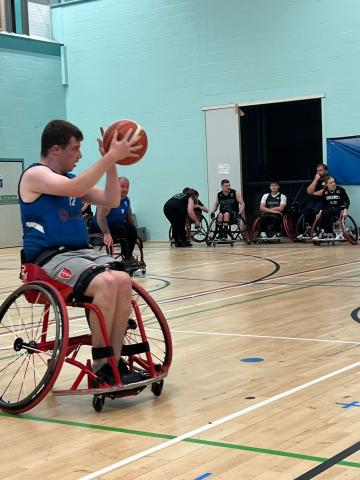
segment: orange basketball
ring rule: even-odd
[[[120,140],[124,137],[128,130],[134,130],[131,136],[135,134],[139,134],[139,141],[136,143],[142,146],[141,150],[135,151],[139,158],[128,157],[118,161],[117,163],[121,165],[129,165],[135,163],[141,159],[146,152],[148,145],[148,140],[147,136],[145,132],[139,124],[131,120],[122,120],[115,122],[108,127],[104,134],[103,141],[103,146],[105,153],[109,150],[111,142],[116,130],[117,130],[118,134],[118,139]]]

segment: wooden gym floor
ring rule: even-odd
[[[360,479],[359,427],[360,419],[360,330],[358,314],[360,303],[360,264],[359,247],[347,244],[316,247],[312,245],[284,243],[278,245],[196,246],[190,249],[174,249],[165,244],[146,243],[145,260],[148,266],[147,278],[137,278],[160,304],[170,325],[174,348],[174,361],[162,395],[156,399],[148,388],[139,395],[107,402],[101,414],[95,412],[88,396],[48,397],[32,410],[20,416],[0,414],[1,442],[1,478],[6,480],[59,479],[183,480],[222,479],[230,480],[353,479]],[[19,260],[18,249],[1,249],[0,301],[20,284],[18,278]],[[82,319],[77,327],[86,328],[86,320]],[[61,386],[61,374],[56,386]]]

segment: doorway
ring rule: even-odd
[[[289,206],[304,201],[306,194],[306,187],[314,175],[316,164],[323,162],[322,116],[321,109],[321,98],[308,99],[255,105],[241,106],[240,136],[241,141],[242,175],[243,196],[245,200],[247,218],[251,223],[258,214],[261,196],[269,190],[269,182],[278,181],[281,187],[281,192],[287,196]]]

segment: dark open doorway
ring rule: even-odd
[[[259,204],[262,194],[268,191],[269,184],[273,179],[281,184],[281,192],[287,196],[289,206],[293,203],[297,194],[297,201],[304,199],[306,185],[314,175],[316,164],[323,161],[322,138],[321,98],[314,99],[248,106],[240,106],[245,115],[241,117],[240,127],[241,131],[242,174],[243,192],[248,220],[252,222],[259,212]]]

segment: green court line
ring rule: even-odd
[[[304,289],[311,288],[315,286],[320,286],[325,285],[334,281],[335,280],[327,280],[329,281],[320,282],[316,284],[312,285],[308,285],[279,292],[277,292],[248,299],[231,303],[225,305],[221,305],[217,307],[213,307],[200,310],[193,312],[185,313],[178,315],[170,317],[166,317],[168,321],[180,318],[216,310],[246,303],[252,302],[263,299],[285,294]],[[356,276],[350,276],[344,278],[352,278]],[[159,304],[161,308],[161,301]]]
[[[0,417],[28,420],[62,425],[114,432],[169,440],[177,438],[175,435],[164,434],[109,426],[86,423],[67,420],[55,419],[33,416],[32,415],[0,413]],[[225,442],[212,441],[193,438],[187,438],[181,441],[200,445],[240,450],[265,454],[305,460],[321,463],[329,459],[326,458],[291,452],[255,447]],[[342,461],[337,464],[350,467],[360,468],[360,463],[346,461]]]

